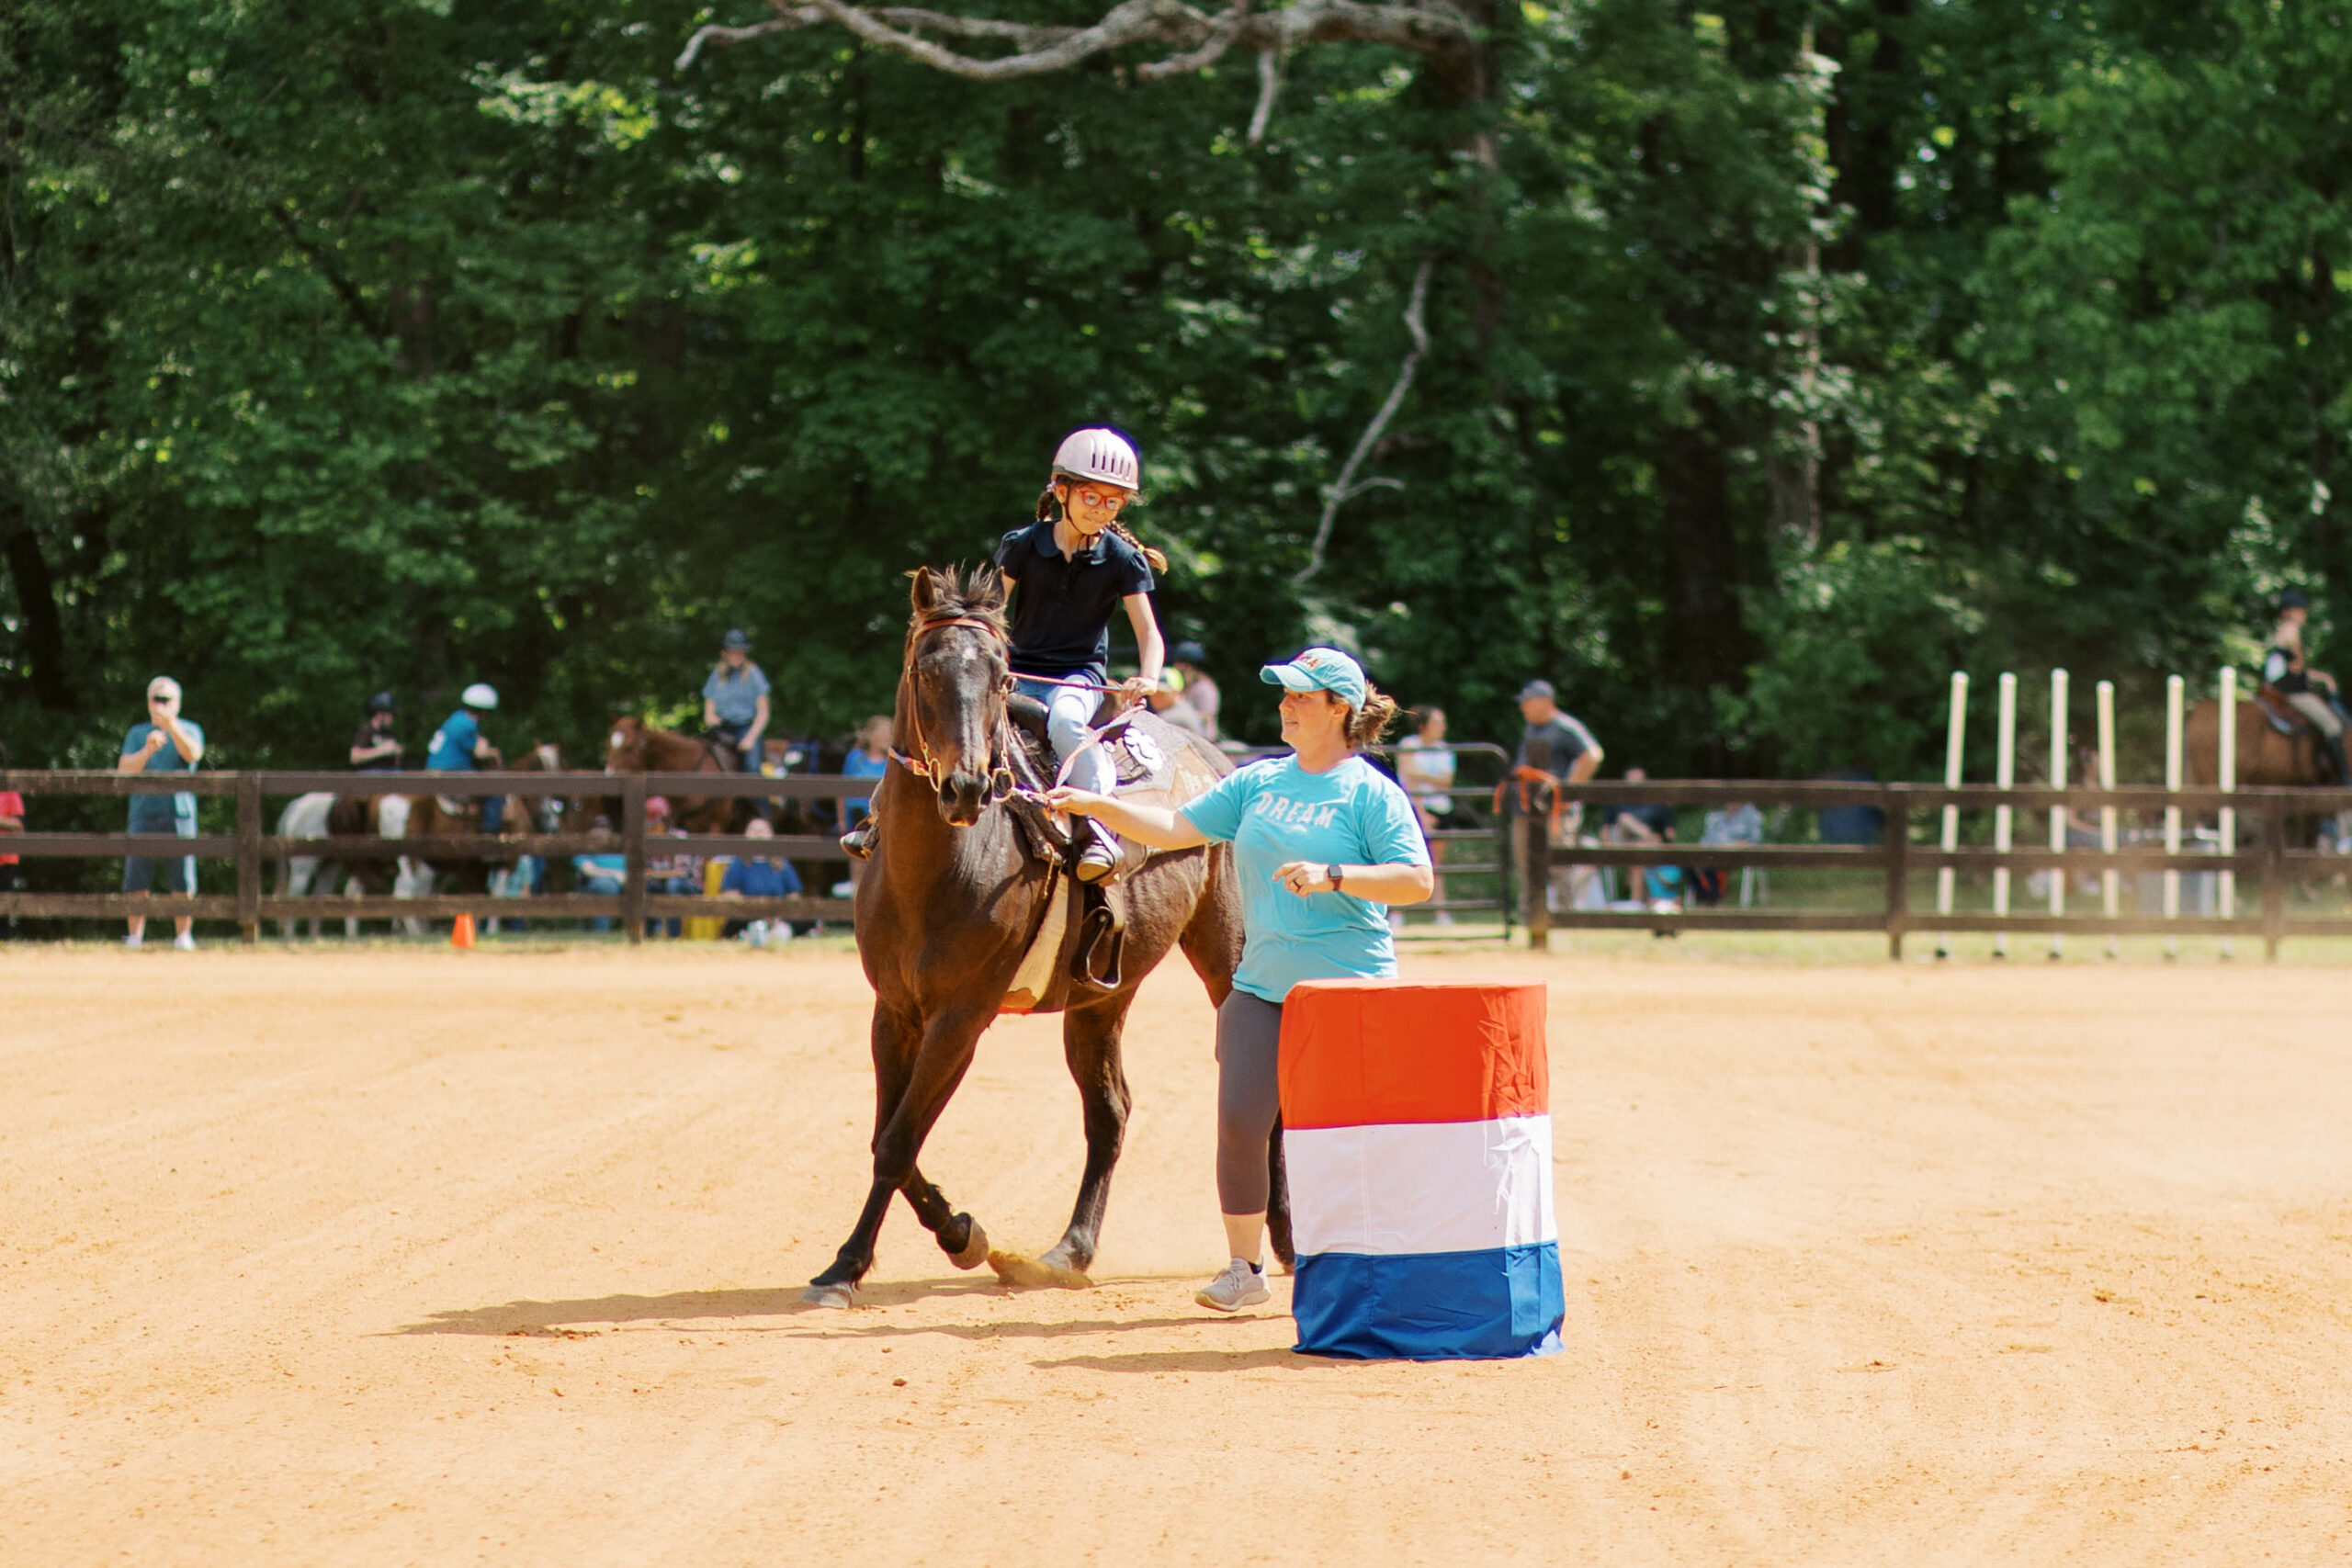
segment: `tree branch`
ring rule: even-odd
[[[1262,144],[1283,83],[1282,58],[1275,51],[1260,51],[1258,58],[1260,92],[1247,132],[1247,144],[1253,147]]]
[[[1414,345],[1405,356],[1396,381],[1332,484],[1325,490],[1325,503],[1306,564],[1292,579],[1294,587],[1302,587],[1321,570],[1340,505],[1368,488],[1382,487],[1404,488],[1399,480],[1376,478],[1357,483],[1354,476],[1400,408],[1429,345],[1423,313],[1435,256],[1425,256],[1417,270],[1403,319]]]
[[[771,0],[772,20],[741,27],[707,25],[695,31],[676,62],[681,71],[693,65],[706,45],[728,46],[776,32],[830,24],[841,26],[868,43],[969,81],[999,81],[1057,72],[1107,51],[1140,43],[1166,44],[1180,52],[1138,67],[1137,77],[1150,82],[1204,67],[1231,49],[1282,53],[1307,43],[1354,41],[1380,43],[1433,58],[1464,53],[1476,44],[1475,29],[1450,0],[1423,0],[1419,3],[1368,3],[1364,0],[1298,0],[1270,12],[1250,12],[1243,0],[1213,17],[1181,0],[1121,0],[1091,26],[1080,28],[1044,27],[907,7],[867,7],[833,0]],[[989,59],[961,53],[937,44],[925,36],[1006,41],[1015,52]]]

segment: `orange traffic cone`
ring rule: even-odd
[[[453,948],[469,951],[476,946],[476,940],[473,918],[469,913],[460,913],[456,917],[453,926],[451,941]]]

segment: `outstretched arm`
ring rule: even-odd
[[[1047,795],[1048,805],[1057,811],[1097,819],[1118,834],[1160,850],[1183,850],[1210,842],[1207,835],[1175,811],[1127,803],[1114,797],[1062,785]]]

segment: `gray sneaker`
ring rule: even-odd
[[[1270,1300],[1272,1294],[1262,1270],[1239,1258],[1234,1258],[1207,1286],[1195,1293],[1197,1303],[1215,1310],[1230,1313]]]

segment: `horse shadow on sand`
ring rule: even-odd
[[[584,1338],[631,1325],[658,1325],[692,1331],[770,1334],[824,1340],[880,1340],[936,1334],[970,1340],[1058,1338],[1170,1328],[1217,1329],[1253,1321],[1246,1317],[1092,1317],[1045,1320],[898,1323],[867,1316],[870,1311],[941,1299],[1001,1300],[1018,1293],[992,1281],[940,1280],[886,1282],[860,1288],[860,1308],[849,1313],[807,1303],[798,1285],[542,1301],[530,1300],[430,1313],[425,1320],[389,1331],[390,1337],[456,1336],[499,1337]],[[1241,1352],[1188,1351],[1162,1355],[1084,1357],[1039,1365],[1088,1365],[1109,1371],[1236,1370],[1246,1365],[1314,1361],[1285,1350]]]

